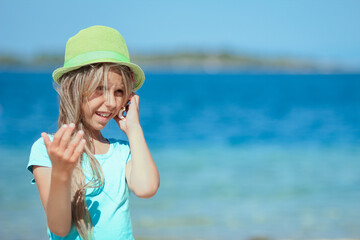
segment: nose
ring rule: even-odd
[[[109,108],[114,108],[116,104],[115,103],[115,97],[113,93],[112,95],[109,91],[105,91],[107,92],[104,94],[105,101],[105,105]]]

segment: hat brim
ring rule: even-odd
[[[143,84],[145,80],[145,75],[142,69],[137,65],[133,63],[126,62],[108,58],[104,58],[102,59],[98,59],[91,61],[78,65],[70,67],[62,67],[55,70],[52,75],[54,80],[58,85],[59,83],[59,78],[64,74],[71,71],[81,68],[81,67],[95,63],[107,63],[105,62],[112,63],[116,63],[122,65],[128,66],[133,72],[134,74],[134,78],[136,81],[134,84],[133,91],[135,91],[139,89]]]

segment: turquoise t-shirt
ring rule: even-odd
[[[95,239],[129,240],[133,240],[132,226],[129,209],[129,196],[130,192],[125,177],[125,168],[126,164],[131,158],[130,148],[128,142],[120,140],[108,139],[110,143],[110,147],[107,153],[102,155],[94,155],[101,165],[104,175],[105,181],[103,187],[94,192],[93,189],[86,189],[86,201],[94,228],[94,235]],[[51,167],[52,165],[47,153],[43,138],[40,138],[33,144],[30,155],[28,166],[28,170],[32,172],[32,166],[36,165],[40,166]],[[74,226],[66,237],[60,237],[55,235],[48,229],[49,240],[79,240],[81,239]],[[87,169],[87,155],[84,158],[83,168]],[[85,178],[89,181],[89,176]]]

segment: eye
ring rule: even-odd
[[[121,95],[125,94],[123,93],[125,92],[121,89],[117,89],[116,92],[116,94]]]
[[[96,91],[103,91],[104,90],[104,86],[98,86],[96,89]]]

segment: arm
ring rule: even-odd
[[[33,167],[33,174],[39,190],[40,198],[46,214],[48,227],[53,233],[59,236],[66,236],[71,228],[71,180],[72,172],[75,167],[79,157],[83,150],[85,144],[82,138],[83,132],[78,132],[73,140],[70,141],[71,134],[75,126],[71,125],[67,127],[61,127],[55,135],[53,142],[50,141],[49,136],[45,133],[42,134],[48,154],[52,163],[52,168],[36,166]]]
[[[144,198],[149,198],[155,195],[159,187],[160,183],[160,179],[158,171],[146,143],[141,127],[140,126],[136,129],[135,129],[128,135],[132,157],[132,159],[127,163],[126,170],[126,176],[129,187],[134,194],[139,197]]]
[[[130,100],[129,110],[126,117],[122,120],[118,119],[120,128],[125,132],[129,140],[132,159],[126,164],[126,177],[130,190],[137,196],[143,198],[149,198],[155,195],[160,185],[160,177],[157,168],[146,143],[142,129],[139,122],[139,96],[134,94]]]
[[[33,172],[39,192],[40,197],[47,219],[47,224],[50,230],[55,234],[59,236],[66,236],[70,230],[71,226],[71,198],[70,194],[71,180],[69,179],[62,179],[52,173],[52,168],[43,167],[37,166],[33,166]]]

